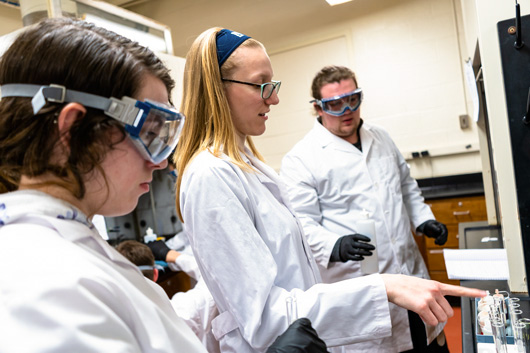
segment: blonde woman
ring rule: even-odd
[[[187,119],[176,155],[177,174],[177,205],[202,275],[221,313],[212,323],[214,335],[219,339],[222,352],[262,352],[287,326],[286,301],[294,301],[299,316],[308,317],[329,348],[392,335],[388,305],[389,301],[418,313],[427,324],[433,325],[446,320],[454,313],[443,295],[484,296],[484,292],[401,275],[375,275],[329,284],[321,284],[319,272],[301,226],[290,204],[276,173],[264,163],[250,136],[263,135],[271,105],[279,104],[280,81],[275,81],[270,61],[263,44],[240,33],[220,28],[212,28],[202,33],[194,42],[187,56],[184,81],[183,111]]]

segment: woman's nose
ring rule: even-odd
[[[167,167],[168,163],[167,159],[165,159],[159,163],[155,164],[155,163],[149,161],[147,162],[149,167],[155,169],[165,169]]]
[[[278,94],[276,90],[274,90],[270,97],[266,99],[265,98],[265,103],[269,105],[276,105],[280,102]]]

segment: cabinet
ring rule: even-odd
[[[426,237],[416,237],[419,246],[429,271],[431,279],[444,283],[455,284],[459,284],[459,280],[449,280],[447,275],[443,253],[443,248],[455,249],[459,248],[458,224],[462,222],[470,222],[487,220],[486,204],[484,195],[476,196],[460,197],[437,199],[430,199],[425,201],[431,208],[436,220],[446,225],[448,229],[448,238],[445,245],[439,246],[434,243],[435,239]]]

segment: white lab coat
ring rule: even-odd
[[[145,278],[135,265],[130,262],[104,241],[81,212],[69,204],[37,191],[16,191],[0,195],[0,297],[0,352],[37,352],[41,353],[50,352],[207,352],[200,342],[182,320],[177,317],[165,293],[160,286]]]
[[[185,292],[179,292],[173,295],[171,299],[171,303],[178,316],[183,319],[201,341],[209,353],[216,353],[220,352],[219,343],[215,338],[212,331],[212,321],[219,313],[215,302],[208,289],[200,273],[197,262],[196,262],[187,236],[182,231],[166,242],[169,247],[180,252],[180,256],[178,256],[174,263],[168,263],[169,268],[174,271],[183,271],[196,281],[195,287]]]
[[[186,231],[202,275],[221,313],[213,322],[213,332],[220,341],[221,352],[263,352],[288,326],[286,318],[286,298],[296,297],[299,317],[308,317],[320,336],[328,346],[337,346],[367,340],[375,336],[384,337],[390,335],[390,322],[388,304],[384,285],[379,275],[367,276],[361,279],[344,281],[329,285],[317,284],[322,281],[301,227],[290,206],[283,188],[276,173],[262,162],[253,157],[246,161],[258,170],[254,173],[246,173],[230,162],[226,156],[216,157],[204,150],[186,168],[180,189],[181,207]]]
[[[429,279],[428,271],[411,232],[411,223],[415,228],[425,221],[435,217],[425,202],[416,181],[410,176],[409,167],[387,132],[380,128],[364,123],[359,130],[362,147],[362,152],[350,143],[330,132],[316,120],[313,129],[287,153],[282,162],[280,175],[286,184],[292,204],[302,223],[325,283],[329,283],[361,276],[359,261],[329,262],[331,252],[339,237],[357,232],[356,222],[364,219],[363,210],[369,212],[376,225],[377,250],[380,273],[405,274]],[[350,351],[368,351],[399,352],[412,348],[407,311],[392,304],[393,337],[348,347]],[[443,328],[443,324],[428,330],[428,342],[432,341]]]

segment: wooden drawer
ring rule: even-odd
[[[447,225],[452,224],[457,224],[461,222],[469,222],[487,220],[487,214],[484,196],[474,196],[472,197],[466,197],[449,199],[427,200],[426,202],[431,208],[437,220]]]
[[[431,272],[430,273],[431,279],[434,280],[444,283],[455,285],[460,285],[460,281],[458,280],[452,280],[448,279],[447,273],[444,271],[433,271]]]
[[[434,248],[432,249],[454,248],[458,248],[459,244],[458,225],[454,224],[446,224],[448,231],[448,235],[447,242],[443,246],[435,245],[435,238],[432,238],[425,236],[425,244],[427,249]]]
[[[445,262],[443,254],[443,249],[458,249],[458,247],[439,247],[437,248],[427,249],[426,253],[427,257],[426,261],[429,271],[446,271]]]
[[[426,256],[427,254],[427,258],[426,260],[428,268],[430,272],[435,271],[446,271],[446,269],[443,254],[443,248],[439,247],[441,248],[435,249],[427,249]]]

